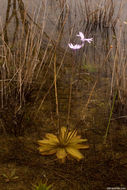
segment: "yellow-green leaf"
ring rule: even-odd
[[[88,140],[86,139],[81,139],[81,137],[80,136],[76,136],[72,138],[70,142],[71,143],[77,144],[78,143],[86,142]]]
[[[80,153],[80,151],[72,147],[66,147],[66,151],[73,157],[79,160],[84,158],[83,154]]]
[[[61,138],[64,138],[67,131],[67,128],[65,127],[61,127],[61,131],[60,129],[61,133]]]
[[[89,145],[77,144],[76,144],[73,146],[77,149],[85,149],[89,148]]]
[[[52,139],[47,140],[49,139],[44,139],[42,140],[38,140],[38,144],[41,145],[55,145],[57,143]]]
[[[49,138],[47,139],[55,142],[59,142],[57,136],[53,134],[48,133],[44,136],[46,136],[46,138]]]
[[[41,149],[40,154],[43,155],[48,155],[55,154],[57,150],[55,149],[51,149],[49,150],[44,150],[46,151],[42,150]]]
[[[56,156],[57,154],[57,158],[62,160],[66,158],[67,154],[64,148],[58,148],[57,151]]]

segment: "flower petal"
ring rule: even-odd
[[[93,40],[93,38],[87,38],[89,39],[84,39],[84,41],[88,41],[86,42],[91,43]]]
[[[83,33],[81,32],[78,33],[80,34],[76,35],[81,38],[81,41],[83,41],[83,43],[85,38]]]
[[[84,158],[83,154],[80,153],[80,151],[72,147],[66,147],[66,149],[67,153],[68,153],[73,157],[79,160]]]
[[[74,44],[70,43],[68,44],[71,49],[76,49],[74,50],[82,48],[84,45],[84,43],[80,45],[78,44],[72,45]]]

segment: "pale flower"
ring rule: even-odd
[[[93,38],[85,38],[83,33],[81,32],[80,31],[78,35],[77,33],[78,38],[79,36],[82,42],[88,41],[86,42],[91,43],[93,40]]]
[[[77,134],[77,130],[69,131],[68,130],[66,127],[61,127],[60,132],[61,133],[57,136],[53,134],[47,133],[45,138],[43,140],[39,140],[38,143],[40,145],[39,150],[42,155],[47,155],[56,154],[57,158],[61,161],[64,162],[67,156],[70,155],[70,156],[75,158],[78,160],[82,159],[84,158],[83,154],[78,150],[81,149],[85,149],[89,148],[89,145],[83,144],[81,143],[87,141],[87,139],[80,139],[82,138],[78,135]]]
[[[127,24],[127,21],[122,22],[125,24]]]
[[[80,33],[76,35],[79,37],[80,37],[82,44],[80,45],[81,44],[76,44],[74,45],[71,43],[68,44],[70,48],[75,50],[79,49],[83,47],[86,40],[89,44],[90,43],[93,41],[93,38],[85,38],[83,33],[82,32],[78,32]]]
[[[76,49],[74,50],[82,48],[84,45],[84,43],[80,45],[78,44],[72,45],[74,44],[70,43],[68,44],[71,49]]]

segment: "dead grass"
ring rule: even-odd
[[[85,6],[84,15],[84,23],[86,27],[86,28],[97,29],[103,30],[105,28],[113,28],[115,27],[117,23],[121,13],[122,1],[121,2],[119,5],[119,8],[116,14],[115,10],[116,11],[115,5],[116,6],[113,0],[107,0],[94,2],[94,0],[91,4],[91,1],[88,0],[84,2],[84,8]]]
[[[127,71],[126,73],[127,67],[127,57],[124,45],[124,41],[123,36],[122,36],[124,32],[123,33],[124,28],[121,28],[120,31],[117,42],[117,47],[115,53],[113,67],[112,75],[111,88],[111,97],[112,97],[117,93],[115,104],[115,107],[114,112],[116,115],[116,117],[121,117],[121,121],[127,121],[127,114],[126,116],[127,110],[127,92],[126,88],[127,84]]]
[[[47,93],[45,93],[44,98],[45,100],[46,95],[51,89],[54,85],[53,72],[53,64],[54,56],[59,45],[62,35],[66,19],[67,13],[63,19],[62,23],[57,39],[54,44],[53,40],[47,35],[44,30],[46,17],[44,12],[44,18],[41,28],[36,23],[38,18],[39,12],[38,12],[36,17],[31,18],[26,11],[24,5],[22,1],[18,1],[19,11],[22,20],[22,27],[20,31],[19,26],[19,20],[16,29],[15,27],[14,36],[15,40],[9,42],[8,30],[8,26],[11,21],[13,17],[18,19],[16,2],[15,0],[12,6],[8,0],[8,5],[6,19],[7,23],[3,29],[3,33],[1,35],[1,56],[0,60],[1,64],[1,81],[0,79],[1,87],[1,102],[0,100],[2,110],[1,111],[2,121],[6,131],[12,133],[16,135],[21,134],[23,130],[23,121],[26,109],[33,91],[36,92],[35,103],[38,99],[39,94],[42,89],[48,78],[52,78],[52,83],[48,90],[47,88]],[[56,77],[57,77],[63,63],[66,52],[65,50],[64,56],[58,68],[58,73],[55,73]],[[38,112],[41,108],[43,103],[43,97],[38,110]],[[10,10],[12,8],[14,14],[10,15]],[[47,42],[45,47],[44,41],[48,38]],[[47,7],[45,6],[43,11],[46,12]],[[8,109],[9,114],[6,113]],[[27,21],[29,17],[30,21]],[[23,8],[22,11],[19,9]],[[51,75],[51,77],[46,76]],[[36,13],[33,14],[36,15]]]

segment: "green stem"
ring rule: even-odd
[[[114,107],[117,94],[117,91],[116,91],[114,96],[113,99],[113,103],[111,109],[108,123],[105,135],[104,136],[104,144],[106,144],[107,137],[109,130],[111,120],[113,112]]]
[[[70,119],[71,108],[72,94],[73,78],[73,76],[76,63],[76,50],[74,53],[75,58],[74,56],[74,61],[72,65],[72,70],[70,82],[70,87],[69,96],[68,109],[67,122],[67,129],[69,127]]]

